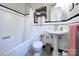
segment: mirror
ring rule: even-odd
[[[40,19],[41,21],[42,17],[45,17],[46,20],[47,16],[47,12],[46,14],[47,9],[45,5],[44,7],[41,7],[35,10],[34,15],[34,23],[38,23]]]

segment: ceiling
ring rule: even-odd
[[[43,6],[47,6],[52,5],[53,6],[57,3],[29,3],[29,5],[30,5],[32,9],[36,9],[42,7]]]

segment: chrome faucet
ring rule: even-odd
[[[54,25],[54,30],[58,30],[58,25],[56,25],[58,24]]]

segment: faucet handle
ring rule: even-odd
[[[60,27],[61,32],[63,29],[63,27]]]

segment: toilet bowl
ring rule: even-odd
[[[42,49],[43,43],[40,41],[36,41],[32,43],[34,44],[32,46],[34,50],[34,55],[36,56],[40,56],[42,53]]]

